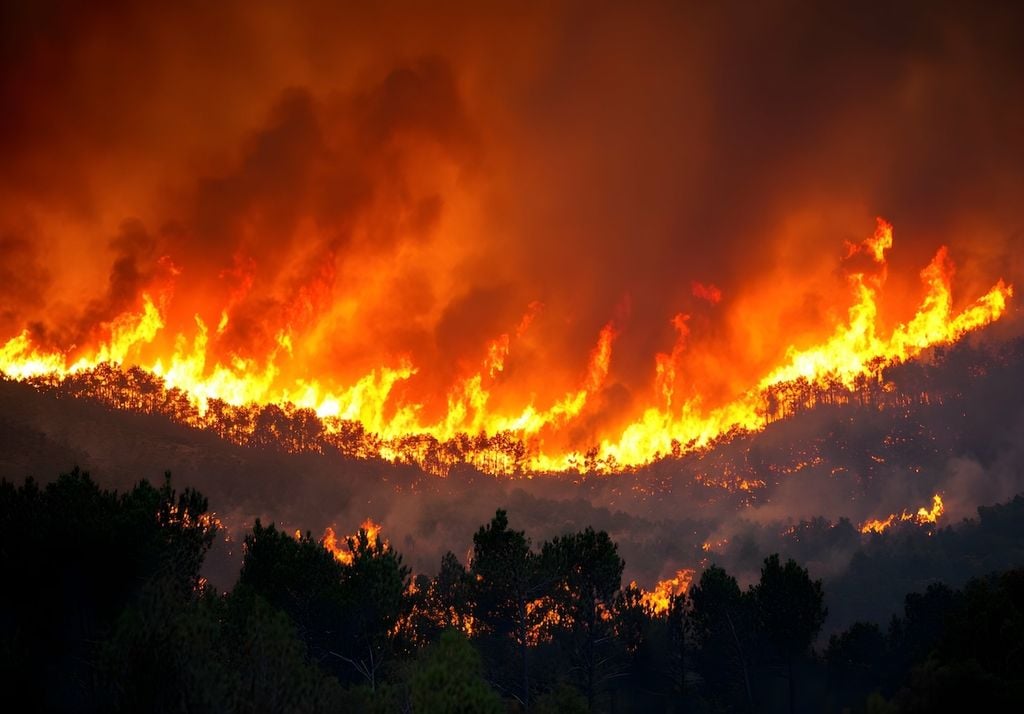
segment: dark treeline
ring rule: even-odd
[[[4,577],[0,606],[0,670],[7,701],[24,702],[26,710],[79,711],[412,712],[719,712],[827,711],[920,712],[979,707],[986,711],[1007,710],[1024,696],[1024,569],[972,580],[960,591],[935,583],[922,594],[906,595],[904,613],[885,625],[858,622],[825,643],[817,640],[827,613],[827,593],[795,560],[764,558],[759,579],[745,590],[721,567],[709,566],[687,594],[671,598],[667,610],[656,613],[638,588],[622,584],[623,561],[608,534],[588,528],[534,545],[500,510],[475,533],[468,565],[448,552],[434,577],[412,576],[397,550],[362,531],[348,542],[348,557],[342,562],[308,533],[298,537],[257,521],[246,537],[243,567],[231,592],[221,595],[203,581],[199,569],[219,530],[202,494],[142,483],[124,494],[104,490],[78,470],[48,485],[0,483],[0,564]]]

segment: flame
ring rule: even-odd
[[[589,426],[602,410],[619,329],[613,319],[598,331],[585,367],[577,373],[575,389],[517,389],[519,402],[495,398],[496,388],[509,378],[509,361],[530,355],[530,330],[544,306],[532,302],[517,324],[480,345],[478,355],[455,379],[438,404],[429,405],[407,397],[407,388],[420,371],[412,356],[399,354],[342,385],[314,375],[295,376],[305,328],[326,297],[318,293],[323,279],[318,277],[287,311],[291,321],[279,328],[264,357],[223,356],[214,346],[231,324],[231,310],[241,297],[234,293],[211,313],[218,316],[213,334],[201,315],[195,315],[188,330],[168,331],[172,290],[141,294],[137,307],[97,327],[91,344],[63,349],[45,346],[26,328],[0,347],[0,370],[7,378],[56,385],[111,365],[126,371],[135,366],[159,378],[166,392],[180,391],[189,405],[186,409],[177,398],[152,399],[152,410],[162,410],[180,421],[244,443],[256,431],[258,408],[276,404],[286,416],[302,412],[318,419],[317,436],[284,442],[284,448],[321,450],[329,443],[349,454],[413,463],[442,476],[455,464],[466,461],[489,473],[609,472],[638,467],[664,456],[703,448],[732,433],[755,431],[788,412],[781,405],[792,385],[852,393],[858,383],[880,379],[884,368],[911,359],[933,346],[951,344],[967,333],[1002,317],[1014,290],[1001,280],[964,309],[956,312],[951,291],[953,265],[944,247],[920,273],[925,294],[909,320],[883,331],[879,305],[887,271],[886,254],[893,244],[893,226],[879,218],[873,236],[847,247],[847,257],[869,262],[875,269],[849,274],[848,285],[853,301],[830,335],[810,347],[789,346],[780,362],[748,382],[746,390],[714,403],[699,392],[699,375],[682,373],[692,338],[690,316],[679,311],[670,321],[677,335],[671,350],[654,353],[648,398],[637,395],[635,410],[598,428]],[[691,291],[707,304],[719,303],[721,291],[713,285],[693,282]],[[92,396],[117,403],[108,382]],[[251,281],[251,267],[240,259],[240,276]]]
[[[784,385],[802,382],[825,389],[836,383],[851,391],[859,379],[880,377],[884,368],[913,358],[930,346],[953,343],[968,332],[998,319],[1005,311],[1013,289],[1001,280],[988,292],[956,316],[952,310],[951,282],[953,269],[945,248],[941,248],[920,275],[928,291],[911,321],[896,327],[887,339],[878,335],[878,292],[884,280],[884,273],[875,280],[868,280],[864,273],[854,273],[848,278],[857,301],[848,309],[847,321],[837,327],[833,335],[817,346],[802,350],[789,348],[785,362],[760,380],[757,387],[724,406],[707,411],[702,410],[699,398],[685,402],[677,414],[664,410],[648,409],[640,420],[628,426],[617,442],[603,441],[601,453],[622,465],[638,465],[649,460],[653,454],[672,453],[672,440],[698,447],[705,446],[721,435],[737,430],[755,431],[764,425],[763,396]],[[874,235],[857,248],[884,265],[884,253],[892,243],[892,226],[880,218]]]
[[[944,512],[944,505],[941,495],[934,494],[931,508],[921,507],[916,512],[904,511],[898,514],[891,514],[886,518],[881,520],[875,519],[868,520],[861,524],[860,533],[882,533],[895,523],[904,522],[912,522],[920,525],[935,524]]]
[[[555,628],[571,626],[571,618],[558,607],[553,597],[543,596],[526,603],[525,613],[527,625],[526,633],[526,644],[532,646],[551,641]]]
[[[108,338],[97,343],[94,349],[83,353],[74,359],[69,353],[54,350],[48,351],[35,347],[27,329],[23,331],[0,348],[0,370],[9,378],[23,380],[33,377],[44,376],[60,377],[86,370],[107,362],[123,365],[140,345],[151,342],[164,325],[162,313],[149,294],[143,294],[141,309],[136,313],[123,313],[102,327],[110,334]]]
[[[641,602],[645,609],[655,615],[663,615],[668,612],[672,597],[688,592],[695,575],[695,569],[685,568],[677,571],[675,575],[671,578],[659,581],[653,590],[649,591],[641,589]],[[636,588],[635,581],[630,584]]]
[[[354,558],[352,550],[352,544],[358,537],[358,533],[344,538],[340,540],[332,527],[326,527],[321,540],[323,547],[331,553],[337,561],[345,565],[352,565]],[[381,526],[368,518],[360,525],[360,531],[365,531],[369,543],[373,544],[379,541]],[[387,540],[382,543],[387,546]]]
[[[680,313],[673,317],[671,323],[678,333],[677,340],[670,354],[658,353],[655,360],[656,380],[658,390],[664,399],[665,407],[671,408],[676,376],[677,364],[685,348],[685,340],[689,333],[687,322],[690,316]]]

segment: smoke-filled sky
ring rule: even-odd
[[[101,325],[138,306],[143,292],[167,294],[165,343],[195,336],[197,314],[207,326],[214,355],[262,358],[277,348],[282,328],[291,336],[290,376],[348,381],[409,357],[420,372],[398,386],[436,410],[423,394],[441,394],[459,375],[479,369],[489,340],[506,333],[514,340],[491,407],[538,394],[563,394],[578,387],[603,326],[612,324],[615,353],[594,421],[630,411],[653,389],[655,355],[673,350],[682,323],[688,335],[677,389],[713,400],[748,387],[792,345],[803,346],[830,333],[851,302],[842,262],[846,244],[870,236],[880,215],[896,226],[882,313],[889,326],[910,317],[922,294],[918,273],[944,243],[957,265],[953,299],[962,307],[1002,278],[1019,284],[1024,223],[1024,55],[1019,41],[1024,12],[1017,4],[917,3],[465,3],[217,2],[55,2],[5,3],[0,28],[0,332],[5,340],[28,327],[36,341],[66,349],[87,344]]]

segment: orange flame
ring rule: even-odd
[[[358,538],[358,534],[347,536],[340,541],[333,527],[326,527],[322,539],[322,544],[325,549],[332,553],[336,560],[345,565],[353,565],[354,555],[351,549],[351,543]],[[370,544],[378,542],[381,526],[368,518],[360,525],[360,531],[365,531]],[[383,545],[387,545],[386,540]]]
[[[380,364],[345,386],[332,385],[315,378],[293,378],[297,331],[322,298],[306,293],[294,309],[296,319],[280,328],[266,358],[214,358],[211,343],[229,326],[231,303],[215,311],[220,317],[213,334],[198,314],[190,334],[165,335],[170,292],[141,295],[138,310],[126,312],[100,327],[103,337],[92,344],[63,350],[41,347],[26,329],[0,346],[0,370],[7,378],[56,384],[109,363],[121,368],[139,367],[160,378],[166,390],[180,389],[193,411],[178,409],[173,416],[190,425],[237,436],[254,425],[225,426],[222,411],[210,412],[214,401],[240,410],[247,405],[277,405],[289,413],[304,409],[319,420],[325,438],[343,440],[358,423],[363,440],[348,453],[418,463],[433,473],[444,474],[453,464],[464,460],[489,473],[610,471],[637,467],[663,456],[704,447],[727,434],[759,430],[778,415],[772,405],[773,396],[787,385],[805,383],[820,390],[837,386],[851,391],[859,381],[878,379],[886,367],[913,358],[931,346],[948,344],[1002,316],[1014,291],[1001,280],[966,308],[954,311],[951,289],[953,267],[943,247],[921,273],[925,294],[912,318],[883,333],[879,318],[879,298],[885,279],[885,257],[893,242],[892,226],[879,218],[874,235],[849,248],[848,255],[861,254],[881,268],[877,274],[852,273],[848,281],[854,302],[829,337],[810,347],[790,346],[779,364],[769,368],[743,392],[713,405],[700,394],[688,396],[679,390],[681,360],[688,349],[689,317],[680,312],[671,320],[678,336],[670,352],[654,354],[650,398],[616,424],[602,428],[589,444],[579,445],[580,426],[596,412],[610,372],[617,331],[611,321],[600,330],[577,388],[552,395],[523,390],[519,406],[493,399],[494,386],[507,377],[505,366],[541,310],[541,303],[532,303],[516,327],[483,344],[477,367],[457,378],[445,394],[443,414],[434,418],[424,404],[404,397],[405,384],[420,372],[409,356],[396,356],[390,364]],[[710,285],[693,290],[712,304],[721,296]],[[430,442],[455,445],[448,451],[430,448]]]
[[[531,646],[535,646],[540,643],[547,642],[552,639],[554,630],[571,622],[567,616],[556,605],[554,599],[549,596],[544,596],[526,603],[526,620],[528,624],[526,632],[526,643]]]
[[[959,314],[953,314],[951,290],[952,267],[944,247],[921,273],[927,292],[914,318],[896,327],[888,338],[879,337],[877,330],[878,288],[861,273],[852,274],[849,281],[858,301],[849,309],[847,321],[837,327],[833,335],[818,346],[802,350],[791,348],[787,351],[786,362],[761,379],[756,387],[726,405],[709,411],[703,411],[699,400],[686,401],[677,413],[653,408],[646,411],[641,419],[626,428],[617,442],[606,440],[601,445],[601,454],[622,465],[640,465],[655,455],[672,453],[672,440],[697,447],[705,446],[717,437],[735,430],[756,431],[764,425],[763,398],[775,388],[802,380],[825,389],[834,382],[850,390],[861,377],[879,378],[885,367],[911,359],[930,346],[953,343],[965,334],[998,319],[1005,311],[1014,291],[1001,280],[988,292]],[[885,252],[892,243],[892,226],[879,219],[877,232],[860,247],[881,262]],[[567,460],[562,464],[568,468],[572,463]]]
[[[881,533],[896,523],[909,521],[920,525],[935,524],[944,512],[944,505],[941,495],[934,494],[931,508],[921,507],[915,512],[904,511],[898,514],[891,514],[886,518],[881,520],[875,519],[868,520],[861,524],[860,533]]]
[[[688,592],[695,575],[695,569],[685,568],[677,571],[675,575],[671,578],[659,581],[652,591],[641,590],[641,602],[645,609],[655,615],[663,615],[668,612],[672,597]],[[631,586],[637,587],[634,581]]]

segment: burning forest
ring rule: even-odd
[[[1023,166],[1024,67],[1018,54],[1020,9],[912,2],[897,6],[572,3],[355,7],[317,0],[289,9],[272,2],[146,4],[50,1],[0,10],[0,150],[0,532],[5,570],[36,587],[0,602],[5,682],[43,709],[93,712],[184,707],[220,711],[453,711],[551,711],[930,711],[956,688],[995,708],[1020,705],[1020,671],[975,639],[992,605],[1020,614],[1021,512],[1024,491]],[[64,590],[78,577],[89,591],[78,606]]]
[[[611,321],[602,328],[588,359],[583,384],[551,403],[524,405],[519,413],[493,414],[487,405],[512,347],[508,332],[487,343],[480,371],[460,376],[445,396],[446,409],[435,424],[419,420],[427,404],[402,402],[395,387],[419,371],[408,356],[396,370],[383,365],[337,392],[323,392],[313,376],[298,377],[291,387],[276,384],[292,350],[292,325],[282,325],[269,356],[252,362],[234,353],[227,365],[210,360],[208,327],[196,313],[193,335],[179,333],[173,338],[174,350],[149,362],[136,363],[166,328],[167,293],[155,300],[144,291],[139,312],[124,312],[97,326],[99,343],[89,347],[45,352],[35,345],[27,328],[0,347],[0,369],[6,376],[65,393],[98,398],[118,408],[162,413],[191,426],[211,430],[236,443],[267,439],[293,451],[321,450],[325,441],[354,456],[409,462],[443,477],[454,464],[467,463],[494,474],[598,471],[609,473],[698,449],[736,433],[750,432],[816,403],[846,403],[889,385],[881,382],[883,370],[918,356],[925,349],[947,345],[1003,316],[1014,289],[1002,281],[955,313],[950,287],[953,266],[943,246],[920,275],[925,287],[917,311],[886,334],[879,334],[878,303],[886,272],[885,253],[893,244],[893,227],[880,218],[873,236],[847,247],[846,261],[866,253],[879,274],[856,272],[846,276],[854,300],[829,337],[804,349],[786,345],[782,362],[723,405],[705,409],[706,395],[699,392],[674,404],[676,377],[689,336],[689,315],[679,313],[670,321],[680,334],[670,353],[656,353],[651,371],[656,399],[636,419],[607,435],[596,433],[586,451],[547,451],[546,443],[558,443],[588,418],[587,401],[596,398],[609,374],[615,330]],[[515,331],[519,335],[526,331],[542,304],[535,301]],[[231,320],[225,309],[218,330],[222,333]]]

